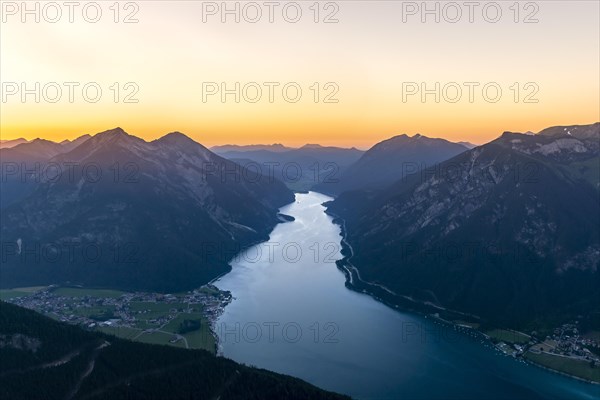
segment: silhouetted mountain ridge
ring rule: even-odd
[[[281,180],[294,190],[305,191],[311,189],[320,182],[339,179],[341,172],[361,157],[364,152],[355,148],[344,148],[329,146],[312,145],[308,144],[300,148],[274,152],[264,149],[249,151],[225,151],[218,154],[243,166],[247,165],[260,170],[266,175],[271,175]]]
[[[335,179],[315,185],[315,190],[330,194],[339,194],[346,191],[355,190],[374,190],[381,189],[401,179],[402,177],[438,163],[467,150],[464,146],[441,139],[436,139],[417,134],[411,137],[405,134],[401,134],[376,144],[363,154],[361,158],[344,170],[339,179]]]

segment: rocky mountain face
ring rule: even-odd
[[[219,151],[218,154],[239,164],[255,170],[261,171],[266,175],[270,174],[282,181],[292,190],[306,191],[323,182],[337,182],[344,170],[358,160],[364,152],[355,148],[343,148],[308,144],[297,149],[277,150],[269,149],[225,151]]]
[[[345,219],[348,238],[354,254],[350,261],[359,271],[364,280],[381,284],[395,292],[445,307],[473,313],[495,322],[514,326],[587,312],[600,308],[600,247],[599,158],[600,124],[575,129],[549,128],[536,135],[505,133],[496,140],[463,153],[436,166],[412,175],[378,193],[357,192],[345,193],[329,205],[329,211]]]
[[[466,146],[441,139],[433,139],[417,134],[411,137],[405,134],[390,138],[375,145],[364,154],[359,160],[343,171],[339,179],[330,180],[316,185],[315,190],[325,193],[335,195],[352,190],[374,190],[381,189],[399,180],[405,176],[426,168],[448,159],[467,150]]]
[[[546,136],[552,136],[561,137],[570,136],[580,140],[593,139],[597,137],[597,133],[600,128],[600,123],[597,122],[593,124],[585,125],[558,126],[547,128],[539,132],[539,135]]]
[[[4,248],[1,283],[4,287],[66,282],[146,290],[173,291],[197,287],[229,270],[228,261],[242,247],[266,238],[277,221],[277,209],[295,198],[281,182],[258,174],[220,157],[181,133],[172,133],[152,142],[147,142],[118,128],[95,135],[68,152],[57,155],[50,161],[59,168],[60,173],[40,183],[30,195],[2,210],[1,232]]]

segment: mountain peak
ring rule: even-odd
[[[98,133],[96,136],[102,135],[113,136],[121,135],[125,135],[129,136],[130,135],[126,132],[120,127],[118,127],[102,132]]]
[[[116,128],[108,130],[98,133],[93,136],[97,143],[114,142],[124,138],[132,138],[135,136],[130,135],[121,128],[117,126]]]
[[[88,139],[85,135],[68,144],[62,145],[66,147],[70,154],[78,150],[77,157],[93,154],[100,149],[106,147],[111,148],[114,146],[130,149],[136,148],[148,143],[140,138],[129,134],[119,127],[98,133],[89,138]]]
[[[187,150],[201,148],[204,150],[209,151],[206,147],[199,143],[194,140],[185,134],[178,131],[174,131],[169,133],[154,141],[154,143],[167,145],[180,148]]]
[[[49,140],[40,138],[35,138],[37,139],[34,139],[30,142],[28,143],[43,144],[50,144],[48,143],[56,144],[56,143]]]
[[[387,146],[408,143],[410,143],[416,140],[432,140],[432,139],[419,133],[417,133],[412,136],[406,134],[402,134],[394,136],[388,139],[382,141],[377,144],[373,147],[379,146],[379,148],[387,148]]]
[[[158,140],[162,142],[171,143],[184,144],[192,142],[197,143],[192,139],[186,135],[178,131],[174,131],[167,134],[158,139]]]

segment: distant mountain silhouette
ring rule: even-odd
[[[330,194],[339,194],[345,191],[361,189],[370,190],[380,189],[393,183],[405,176],[448,159],[467,150],[465,146],[442,139],[434,139],[418,134],[411,137],[404,134],[383,141],[375,145],[362,155],[360,159],[343,171],[340,178],[321,183],[315,186],[315,190]]]
[[[465,141],[461,141],[456,143],[459,144],[467,148],[467,149],[471,149],[477,147],[478,145],[468,142]]]
[[[17,138],[19,139],[7,140],[0,140],[0,149],[7,148],[11,148],[17,145],[28,142],[29,141],[23,138]]]
[[[61,146],[65,149],[63,152],[69,151],[80,145],[82,143],[86,141],[90,138],[91,138],[91,135],[87,134],[77,138],[74,140],[65,140],[61,142],[60,141]]]
[[[57,155],[70,150],[76,145],[83,142],[82,137],[73,141],[66,141],[59,143],[42,139],[37,139],[10,147],[0,149],[0,161],[2,164],[2,175],[0,178],[0,188],[2,195],[0,198],[0,209],[9,205],[31,193],[44,176],[53,174],[52,168],[48,167],[48,163],[50,159]]]
[[[4,148],[0,154],[2,155],[2,161],[41,161],[46,160],[64,151],[65,149],[61,144],[47,140],[38,138],[30,142],[22,143],[10,148]]]
[[[311,189],[320,182],[338,180],[343,170],[360,158],[364,152],[355,148],[343,148],[308,144],[296,149],[275,152],[267,150],[239,151],[230,151],[218,152],[224,157],[243,165],[261,170],[266,174],[273,174],[276,178],[281,180],[293,190],[304,191]]]
[[[293,150],[293,148],[287,147],[280,144],[274,144],[268,145],[257,144],[253,145],[224,145],[214,146],[209,149],[218,154],[220,154],[233,151],[238,152],[245,152],[250,151],[265,150],[273,152],[282,152],[286,151]]]

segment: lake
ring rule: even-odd
[[[315,192],[296,194],[296,201],[282,208],[281,213],[293,216],[296,221],[277,224],[268,241],[249,248],[231,261],[232,271],[214,282],[219,289],[231,291],[234,299],[225,309],[216,326],[222,355],[236,361],[301,378],[322,388],[346,394],[359,399],[458,399],[545,399],[596,399],[600,394],[600,386],[583,383],[536,367],[502,354],[475,332],[443,324],[434,319],[394,310],[366,295],[345,288],[345,275],[335,266],[335,260],[341,258],[340,229],[325,212],[322,203],[332,198]]]

